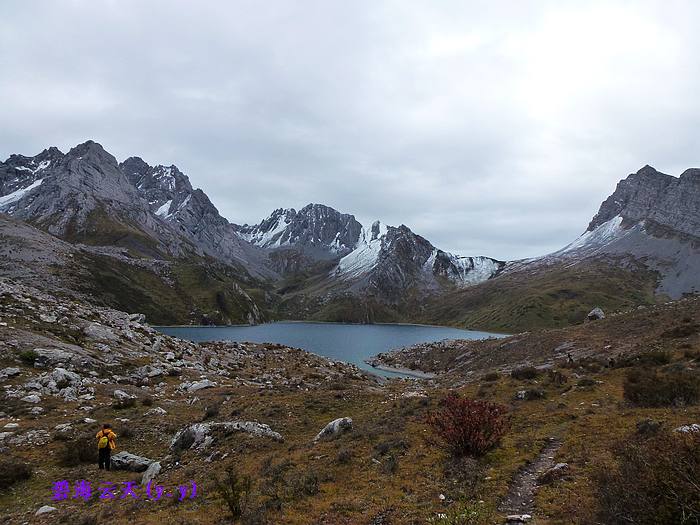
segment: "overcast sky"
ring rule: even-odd
[[[275,208],[323,203],[353,214],[364,224],[377,218],[391,225],[405,224],[441,248],[465,255],[487,255],[504,260],[539,255],[562,247],[579,235],[619,179],[647,164],[674,175],[700,163],[700,2],[658,2],[352,1],[120,1],[1,0],[0,5],[0,158],[15,153],[33,155],[53,144],[64,150],[92,138],[121,160],[136,154],[152,164],[177,164],[232,223],[257,222]]]

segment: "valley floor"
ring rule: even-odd
[[[647,419],[660,424],[655,432],[671,434],[676,427],[700,422],[698,405],[645,408],[629,402],[625,392],[629,372],[646,359],[660,375],[675,367],[694,373],[700,354],[700,312],[695,299],[627,313],[572,328],[520,334],[502,340],[424,345],[381,357],[385,365],[410,367],[436,376],[427,380],[381,379],[349,365],[278,345],[223,343],[194,344],[158,334],[138,316],[58,298],[10,281],[0,280],[0,294],[1,469],[0,506],[3,523],[161,523],[200,524],[233,522],[222,486],[237,487],[242,494],[241,523],[312,524],[504,523],[514,500],[539,524],[600,522],[599,470],[617,468],[616,445],[636,437]],[[507,406],[510,427],[498,446],[478,459],[452,459],[436,441],[425,418],[450,391]],[[153,459],[163,468],[152,481],[175,495],[152,502],[141,484],[143,473],[127,470],[99,471],[94,460],[95,434],[104,420],[112,423],[118,436],[116,453],[127,451],[142,458],[143,468]],[[104,482],[122,483],[134,481],[138,498],[100,499],[96,486]],[[314,441],[325,424],[342,417],[352,418],[352,430]],[[567,464],[542,480],[527,469],[532,461],[536,465]],[[512,499],[513,492],[530,473],[533,501]],[[93,493],[87,500],[73,497],[77,480],[92,481]],[[56,481],[67,480],[72,489],[67,500],[52,500]],[[179,501],[177,488],[195,481],[197,496]],[[37,509],[47,504],[56,510],[36,516]],[[228,470],[242,483],[224,482]],[[21,464],[31,468],[31,476],[23,480]],[[547,461],[538,463],[544,451]]]

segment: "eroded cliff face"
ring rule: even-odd
[[[622,218],[622,227],[630,227],[644,221],[651,234],[656,231],[691,237],[700,238],[700,169],[695,168],[687,169],[678,178],[661,173],[650,166],[646,166],[619,182],[614,193],[603,202],[599,211],[588,226],[588,231],[592,231],[601,225],[618,216]]]

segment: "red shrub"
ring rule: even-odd
[[[485,401],[462,398],[451,392],[440,404],[440,408],[427,416],[426,421],[432,428],[442,443],[452,455],[459,457],[464,456],[480,456],[498,444],[507,429],[506,407]]]

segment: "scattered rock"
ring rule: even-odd
[[[8,367],[1,370],[0,371],[0,381],[3,381],[11,377],[13,377],[20,374],[21,372],[22,371],[18,368],[14,367]]]
[[[161,469],[161,465],[159,461],[155,461],[150,464],[144,473],[141,480],[141,485],[146,485],[156,477],[160,473]]]
[[[125,451],[123,451],[111,456],[111,467],[117,470],[126,470],[134,472],[142,472],[148,469],[148,467],[155,461],[148,458],[135,455]]]
[[[71,386],[80,386],[82,378],[78,374],[59,367],[59,368],[54,369],[50,376],[50,380],[54,381],[58,389],[62,389]]]
[[[525,523],[531,520],[532,516],[529,514],[515,514],[513,515],[508,515],[506,518],[506,524],[510,524]]]
[[[92,323],[85,327],[83,331],[86,337],[94,340],[106,342],[114,341],[118,340],[118,338],[111,329],[98,323]]]
[[[35,514],[37,516],[53,512],[57,510],[57,508],[48,505],[44,505],[37,510]]]
[[[193,447],[201,450],[207,448],[213,441],[211,434],[214,429],[222,429],[227,432],[232,432],[234,431],[247,433],[259,437],[266,437],[278,441],[283,441],[283,437],[279,433],[272,430],[268,425],[250,421],[234,421],[236,422],[196,423],[182,429],[176,433],[171,442],[170,450],[186,450]]]
[[[128,316],[129,321],[141,324],[145,323],[146,319],[145,315],[141,313],[133,313]]]
[[[153,415],[159,415],[159,416],[168,414],[166,410],[160,407],[155,407],[153,408],[148,410],[145,414],[146,416]]]
[[[542,474],[538,478],[538,483],[543,484],[548,484],[564,476],[568,472],[569,468],[568,463],[557,463],[556,465],[547,470]]]
[[[40,396],[36,394],[31,394],[21,398],[21,402],[22,401],[30,403],[38,403],[42,400]]]
[[[17,423],[9,423],[5,425],[4,426],[5,429],[10,430],[19,428],[20,425]]]
[[[605,314],[603,310],[601,308],[597,307],[590,311],[586,318],[586,321],[591,321],[600,320],[605,318]]]
[[[351,431],[353,427],[352,419],[348,417],[343,417],[334,420],[327,424],[317,435],[314,439],[314,443],[322,439],[332,439],[343,433]]]
[[[684,425],[676,428],[675,427],[674,432],[685,433],[691,433],[700,432],[700,424],[694,423],[692,424]]]
[[[54,427],[55,430],[61,433],[66,433],[72,430],[72,425],[69,423],[62,423],[64,424],[59,424]]]
[[[118,400],[120,402],[129,401],[127,400],[135,399],[135,396],[133,396],[122,390],[115,390],[113,393],[114,398]]]
[[[194,392],[202,389],[214,387],[217,385],[213,382],[207,379],[205,379],[200,381],[188,383],[184,383],[180,384],[178,388],[187,392]]]

